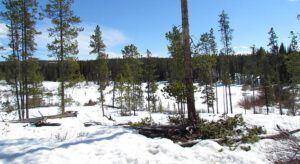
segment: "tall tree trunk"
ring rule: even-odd
[[[117,82],[113,81],[113,93],[112,102],[112,106],[115,107],[115,93],[116,83]]]
[[[215,99],[216,103],[216,106],[217,114],[219,114],[219,110],[218,101],[218,90],[217,81],[216,81],[215,85],[216,91],[216,95],[215,93],[216,97],[216,101]]]
[[[206,97],[207,109],[208,113],[210,113],[209,108],[209,97],[208,92],[207,88],[208,90],[207,84],[205,84],[206,92]]]
[[[187,0],[181,0],[182,20],[183,37],[184,45],[184,52],[185,72],[185,81],[187,92],[187,101],[188,113],[188,117],[192,125],[196,124],[197,118],[195,107],[194,91],[193,82],[193,72],[191,58],[190,40],[189,29],[189,24],[188,11],[188,7]]]
[[[64,92],[65,88],[65,82],[63,76],[62,78],[64,71],[64,48],[63,43],[64,45],[63,34],[63,18],[62,20],[63,15],[61,14],[63,14],[62,9],[62,3],[63,2],[59,1],[60,9],[59,18],[60,16],[60,62],[59,62],[60,64],[59,69],[60,67],[60,76],[59,74],[61,81],[61,113],[64,113],[65,111],[65,96]]]
[[[225,114],[226,112],[226,96],[224,95],[226,95],[225,91],[226,93],[225,89],[225,85],[223,83],[223,109]]]
[[[226,111],[227,115],[229,113],[228,106],[228,96],[227,87],[228,87],[226,83],[225,88],[225,97]]]
[[[19,58],[16,54],[17,50],[16,44],[17,42],[15,38],[18,35],[14,33],[14,31],[15,29],[17,33],[17,30],[14,28],[17,28],[13,25],[13,21],[11,19],[10,23],[11,27],[11,36],[12,48],[14,60],[17,60],[17,66],[18,64],[19,66]],[[20,71],[18,66],[16,67],[18,68],[16,68],[18,72],[18,73],[13,76],[15,76],[14,81],[15,79],[15,91],[17,102],[17,107],[19,119],[20,120],[22,119],[20,107],[19,93],[18,84],[19,86],[18,82],[19,78],[18,79],[19,74],[19,70]]]
[[[282,104],[282,86],[280,78],[279,68],[277,68],[276,78],[277,80],[278,96],[278,101],[279,105],[280,115],[283,115]]]
[[[267,86],[264,86],[265,100],[265,102],[267,110],[267,114],[269,114],[269,101],[268,97]]]
[[[233,113],[232,100],[231,88],[231,84],[229,83],[228,87],[229,91],[229,95],[230,107],[231,115]]]
[[[103,105],[104,97],[103,90],[101,87],[100,92],[100,98],[102,111],[103,118],[105,116],[104,107],[104,103]],[[101,83],[100,84],[101,86]]]
[[[252,95],[253,99],[252,102],[253,100],[253,111],[255,115],[256,113],[256,106],[255,93],[255,86],[254,81],[255,83],[254,78],[253,76],[252,79],[252,91],[253,97]]]

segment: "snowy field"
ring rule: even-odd
[[[250,151],[246,152],[239,147],[235,150],[230,150],[230,148],[209,140],[202,141],[190,148],[184,148],[175,143],[170,140],[161,138],[151,139],[138,134],[136,131],[124,128],[116,125],[121,123],[136,122],[150,115],[144,111],[139,111],[137,116],[133,116],[121,117],[118,110],[107,108],[105,112],[112,117],[116,121],[110,121],[106,118],[102,116],[99,105],[87,107],[82,105],[90,100],[96,101],[98,97],[97,86],[92,83],[83,83],[67,90],[67,97],[71,97],[74,101],[73,105],[68,106],[65,110],[74,111],[78,111],[78,117],[52,120],[47,120],[50,122],[61,123],[60,127],[35,127],[28,124],[15,124],[4,122],[8,120],[17,119],[16,113],[7,114],[0,111],[0,154],[0,163],[23,163],[27,164],[46,163],[109,163],[120,164],[124,163],[139,164],[153,164],[151,163],[176,164],[226,163],[230,164],[235,163],[272,163],[269,159],[271,158],[269,152],[276,143],[272,140],[262,140],[252,145]],[[244,114],[244,110],[238,106],[238,102],[244,95],[251,94],[241,91],[242,86],[232,86],[232,96],[234,113],[243,113],[246,123],[250,125],[258,125],[262,126],[266,129],[268,134],[272,134],[276,133],[276,125],[289,130],[300,128],[300,117],[280,116],[275,112],[268,115],[260,114],[254,115],[252,110]],[[54,104],[58,102],[57,91],[58,83],[54,82],[44,82],[45,90],[54,94],[52,98],[45,97],[45,101],[48,101]],[[58,113],[58,107],[48,107],[46,108],[36,108],[30,110],[30,117],[40,117],[39,111],[45,116]],[[152,116],[155,122],[159,124],[168,124],[167,114],[154,113]],[[172,110],[174,101],[164,98],[160,90],[165,84],[160,82],[158,94],[166,109],[168,105]],[[2,102],[11,97],[9,90],[11,89],[2,82],[0,88]],[[195,94],[197,110],[206,111],[206,105],[201,103],[200,93]],[[217,120],[220,115],[201,113],[201,117],[210,120]],[[98,126],[84,127],[83,122],[95,121],[103,123]],[[111,104],[112,94],[109,94],[110,86],[106,91],[106,104]],[[219,100],[223,100],[222,96],[223,87],[218,86]],[[223,110],[223,103],[220,101],[219,106],[221,113]]]

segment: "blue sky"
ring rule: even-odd
[[[169,55],[166,48],[168,43],[165,38],[165,33],[171,29],[173,25],[180,25],[181,21],[180,0],[75,0],[73,8],[75,14],[81,17],[82,21],[81,26],[85,28],[85,31],[81,33],[78,39],[80,52],[79,58],[84,60],[96,58],[89,54],[89,37],[92,33],[96,25],[99,24],[103,30],[104,40],[107,45],[107,51],[111,57],[121,57],[121,49],[126,45],[131,43],[136,45],[143,55],[148,48],[152,52],[154,56],[168,57]],[[234,29],[233,38],[233,46],[235,51],[244,53],[249,51],[249,47],[254,44],[258,46],[266,46],[268,41],[268,32],[273,26],[279,38],[279,42],[289,43],[289,32],[292,30],[300,33],[300,22],[296,18],[300,11],[300,1],[296,0],[189,0],[190,29],[193,40],[198,40],[201,34],[208,31],[212,26],[215,30],[219,50],[221,48],[220,37],[218,30],[218,16],[223,9],[227,12],[230,18],[230,26]],[[46,19],[38,23],[38,27],[44,34],[37,37],[38,46],[38,50],[35,55],[42,59],[48,59],[47,54],[46,43],[52,41],[48,38],[47,29],[51,25],[49,20]],[[2,20],[0,27],[0,42],[5,45],[4,29]],[[43,5],[48,1],[40,0],[40,4]]]

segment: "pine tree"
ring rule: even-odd
[[[21,93],[23,93],[22,90],[21,85],[22,87],[21,78],[21,68],[19,48],[20,48],[20,41],[19,36],[20,38],[20,25],[21,21],[19,13],[21,8],[20,1],[7,0],[3,0],[2,3],[5,9],[1,14],[2,19],[3,17],[7,22],[6,28],[7,27],[9,32],[8,36],[10,40],[8,45],[11,49],[12,51],[10,55],[6,58],[6,66],[4,66],[8,69],[5,71],[6,80],[8,84],[11,84],[12,88],[14,88],[18,113],[19,117],[20,120],[24,118],[24,115],[22,115],[25,106],[21,106],[20,102],[22,97]],[[22,105],[23,103],[25,101],[22,101]]]
[[[215,72],[213,76],[215,79],[215,95],[216,107],[217,113],[219,113],[218,98],[218,87],[217,85],[219,76],[217,72],[217,53],[218,55],[217,44],[215,40],[214,31],[213,27],[212,29],[211,27],[209,34],[209,41],[212,54],[214,57],[216,61],[215,62],[214,68],[211,69],[215,69]],[[212,72],[213,74],[213,70],[211,70]]]
[[[278,53],[278,44],[277,40],[278,38],[275,32],[273,27],[272,27],[269,32],[268,34],[270,35],[269,42],[268,46],[270,47],[270,51],[273,55],[277,55]]]
[[[283,114],[282,105],[282,91],[283,91],[280,77],[280,73],[282,65],[283,65],[282,60],[281,60],[279,55],[280,55],[278,47],[278,42],[277,40],[278,38],[275,32],[273,26],[268,33],[270,35],[269,42],[268,46],[270,47],[270,51],[272,55],[276,55],[277,56],[272,58],[276,61],[273,61],[273,62],[275,65],[275,75],[276,79],[275,79],[277,87],[278,96],[278,100],[280,113],[281,115]],[[283,48],[282,49],[285,47],[282,44]],[[284,50],[280,50],[282,51]]]
[[[185,96],[186,88],[184,85],[184,79],[185,75],[184,68],[184,64],[183,47],[183,43],[182,34],[179,29],[175,26],[174,26],[170,32],[166,33],[166,37],[169,42],[168,49],[169,53],[171,54],[171,58],[170,67],[171,67],[170,74],[168,79],[169,83],[165,86],[163,90],[168,95],[164,95],[168,98],[174,98],[177,104],[179,114],[183,114],[183,110],[180,106],[185,102],[186,98]]]
[[[43,77],[40,71],[40,68],[36,59],[34,59],[30,58],[28,61],[28,72],[29,72],[28,76],[29,92],[29,96],[31,97],[29,100],[29,107],[32,108],[39,107],[42,105],[43,99],[43,87],[42,83],[43,81]]]
[[[2,2],[6,10],[0,14],[4,19],[8,21],[8,25],[10,42],[9,45],[12,50],[12,54],[11,55],[14,59],[16,63],[16,69],[15,80],[14,89],[15,87],[17,106],[19,115],[19,119],[24,119],[26,113],[26,118],[29,118],[29,81],[28,77],[30,72],[28,69],[29,67],[29,60],[33,55],[36,49],[35,36],[40,33],[35,28],[36,23],[40,18],[38,10],[38,4],[36,0],[3,0]]]
[[[281,43],[279,50],[279,54],[287,54],[287,51],[283,43]]]
[[[298,44],[297,40],[298,38],[296,34],[292,31],[290,33],[290,38],[291,40],[289,48],[289,53],[299,52],[298,51]]]
[[[198,118],[195,107],[194,91],[193,80],[193,72],[191,54],[190,39],[189,28],[189,24],[188,7],[187,0],[181,0],[181,7],[182,19],[183,49],[184,59],[185,81],[185,85],[187,93],[186,92],[186,97],[188,112],[188,118],[191,124],[194,126]]]
[[[271,68],[270,59],[270,57],[263,48],[260,48],[257,52],[258,57],[259,59],[260,77],[262,85],[260,89],[262,94],[261,94],[265,101],[265,105],[267,109],[267,115],[269,112],[269,107],[273,105],[274,101],[274,91],[271,83],[274,79],[274,72]]]
[[[299,96],[299,92],[300,90],[299,86],[300,82],[300,54],[298,53],[293,53],[289,55],[286,60],[285,63],[287,66],[287,70],[290,75],[291,75],[290,84],[290,89],[292,93],[291,95],[292,97],[291,111],[290,113],[295,116],[298,110],[296,104],[297,100],[297,96]],[[298,45],[293,45],[296,46]]]
[[[148,49],[147,52],[147,56],[146,61],[144,65],[145,65],[145,72],[144,72],[146,76],[146,83],[147,81],[146,89],[147,97],[146,95],[147,104],[147,108],[150,114],[150,120],[151,118],[151,111],[155,111],[155,109],[153,107],[151,110],[151,106],[154,107],[156,106],[157,97],[156,92],[158,90],[158,86],[156,83],[156,79],[157,77],[155,75],[155,66],[153,62],[151,61],[152,57],[151,58],[151,53]],[[150,104],[151,103],[153,104]]]
[[[29,118],[29,89],[28,76],[29,72],[28,67],[29,69],[28,61],[35,51],[36,50],[35,35],[40,34],[36,29],[35,26],[38,19],[40,19],[40,14],[38,11],[38,2],[35,0],[22,0],[21,5],[21,31],[22,35],[21,39],[22,49],[21,53],[22,55],[22,59],[24,63],[22,69],[24,78],[24,82],[25,100],[26,118]]]
[[[90,46],[92,49],[93,50],[89,53],[92,54],[97,54],[98,66],[97,71],[98,69],[98,81],[99,85],[100,97],[99,99],[101,103],[102,112],[103,116],[105,116],[104,109],[104,104],[105,100],[104,91],[108,84],[108,71],[107,60],[107,56],[105,53],[105,45],[103,42],[102,38],[102,34],[99,26],[97,24],[94,35],[91,36]]]
[[[46,6],[46,13],[49,19],[50,18],[52,23],[54,27],[48,29],[49,33],[49,37],[54,39],[52,43],[48,44],[48,49],[54,54],[50,55],[56,57],[59,65],[59,79],[60,83],[61,112],[64,113],[65,111],[65,83],[70,82],[73,84],[78,81],[82,79],[82,77],[79,73],[78,68],[75,70],[67,70],[68,68],[65,64],[70,64],[73,66],[77,67],[75,63],[74,57],[78,52],[78,43],[76,39],[78,36],[78,32],[83,31],[83,29],[75,26],[81,22],[79,17],[75,16],[71,8],[74,0],[49,0],[49,2]],[[66,75],[66,72],[72,72],[73,77],[69,79],[63,76]],[[69,60],[71,62],[65,62]]]
[[[224,70],[223,77],[224,75],[225,86],[226,96],[227,97],[227,88],[227,86],[229,91],[230,109],[231,113],[233,113],[232,107],[231,90],[231,80],[229,76],[229,54],[230,56],[233,52],[233,50],[231,46],[232,37],[233,29],[230,28],[229,22],[229,18],[225,11],[221,11],[223,12],[219,15],[220,19],[219,21],[220,25],[221,39],[221,40],[223,44],[223,48],[221,51],[222,53],[226,55],[226,60],[224,66],[226,66]],[[227,102],[227,98],[226,97],[226,103]],[[227,108],[227,105],[226,106]]]
[[[136,45],[130,44],[132,45],[125,46],[123,50],[122,49],[123,58],[125,61],[125,66],[129,68],[126,69],[128,70],[127,74],[129,75],[125,76],[124,76],[127,81],[128,89],[127,88],[128,105],[127,105],[129,110],[134,112],[134,116],[136,111],[138,107],[142,107],[143,106],[143,102],[142,85],[142,67],[141,56],[137,49]]]
[[[207,104],[207,110],[209,114],[210,112],[210,108],[212,108],[214,114],[214,100],[215,102],[214,90],[212,80],[212,70],[216,61],[214,57],[215,56],[205,55],[198,55],[194,57],[194,67],[197,68],[199,73],[198,78],[198,82],[200,86],[203,86],[202,94],[204,95],[200,98],[203,98],[204,99],[203,104]]]
[[[213,31],[211,28],[210,32],[202,34],[200,38],[199,45],[199,50],[200,54],[197,54],[194,58],[195,67],[199,69],[198,72],[199,72],[198,79],[200,86],[204,86],[202,92],[205,96],[202,97],[207,105],[207,108],[209,114],[210,112],[210,108],[212,108],[214,114],[214,100],[215,100],[213,84],[213,69],[215,65],[216,61],[215,58],[214,53],[216,53],[216,44],[214,40]]]

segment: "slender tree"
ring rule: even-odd
[[[290,33],[290,38],[291,40],[289,48],[289,53],[293,53],[298,51],[298,43],[297,39],[298,39],[297,35],[292,31]]]
[[[278,100],[280,113],[281,115],[283,114],[282,105],[282,86],[280,76],[280,70],[282,66],[283,63],[282,62],[279,55],[280,55],[278,47],[278,38],[275,32],[273,26],[268,33],[270,35],[269,39],[269,43],[268,46],[270,47],[270,51],[272,55],[276,55],[277,56],[272,58],[276,60],[274,61],[275,67],[275,73],[276,81]],[[280,49],[284,49],[284,47],[282,43],[282,48]],[[283,51],[285,50],[280,50]]]
[[[142,83],[142,65],[141,56],[137,49],[136,45],[131,44],[124,47],[122,51],[123,57],[125,64],[125,70],[128,70],[125,74],[124,76],[127,81],[128,88],[127,91],[127,95],[128,101],[126,101],[128,105],[126,106],[129,110],[134,112],[134,116],[136,111],[138,107],[142,107],[143,105]]]
[[[147,81],[146,89],[147,97],[146,95],[147,104],[147,108],[149,112],[150,116],[150,119],[152,119],[151,116],[151,111],[155,111],[156,104],[157,98],[156,92],[158,88],[158,86],[156,83],[156,79],[157,77],[155,75],[155,66],[151,59],[152,59],[151,54],[151,53],[148,49],[147,52],[147,56],[146,61],[144,65],[145,65],[145,72],[144,72],[146,76],[146,83]]]
[[[223,45],[222,53],[223,53],[227,56],[226,61],[228,67],[225,71],[224,74],[226,77],[228,84],[229,95],[230,107],[231,113],[233,113],[232,105],[231,92],[231,87],[229,73],[229,54],[230,56],[233,52],[233,50],[231,46],[232,37],[233,29],[230,28],[229,22],[229,18],[225,11],[221,11],[223,12],[219,15],[220,19],[219,22],[220,26],[221,38]],[[228,85],[225,85],[225,91],[227,86]],[[227,96],[227,90],[226,92],[226,98]],[[227,102],[227,97],[226,100]]]
[[[183,49],[185,68],[185,83],[187,92],[186,96],[187,103],[188,117],[191,124],[194,125],[196,122],[198,118],[196,113],[195,104],[194,94],[193,77],[193,72],[191,56],[190,40],[189,27],[188,7],[187,0],[181,0],[181,4],[182,22],[183,44]]]
[[[71,8],[74,0],[49,0],[45,10],[47,15],[51,20],[54,27],[48,29],[49,33],[49,37],[53,38],[52,43],[48,44],[48,49],[52,52],[52,56],[56,57],[59,65],[59,78],[60,84],[61,112],[64,113],[65,111],[65,83],[70,80],[63,76],[68,72],[72,71],[76,78],[71,79],[73,80],[82,78],[78,73],[78,69],[72,70],[67,71],[66,69],[68,69],[66,60],[71,59],[72,66],[75,66],[76,61],[72,59],[78,52],[78,43],[76,39],[78,37],[78,33],[84,29],[82,28],[75,26],[81,22],[79,17],[75,16]]]
[[[99,26],[97,25],[93,35],[91,37],[90,46],[92,49],[93,50],[89,53],[92,54],[97,54],[97,59],[98,65],[97,69],[98,75],[98,80],[100,96],[99,100],[100,100],[102,112],[103,116],[105,116],[104,109],[104,104],[105,100],[104,91],[108,84],[108,74],[107,57],[108,57],[105,53],[105,49],[106,47],[102,39],[102,33]]]
[[[217,60],[217,53],[218,55],[217,44],[215,40],[214,31],[214,30],[215,29],[211,28],[209,34],[209,41],[212,54],[215,58]],[[215,66],[211,69],[215,69],[214,77],[215,79],[215,95],[216,107],[217,113],[219,113],[218,96],[218,85],[217,87],[218,81],[218,76],[219,78],[217,71],[217,62],[216,60],[215,62]],[[213,70],[212,71],[213,73]]]

